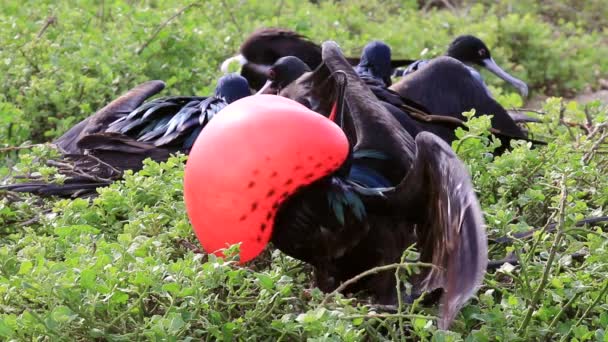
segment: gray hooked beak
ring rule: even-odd
[[[509,83],[519,90],[520,93],[525,99],[528,95],[528,87],[526,83],[514,77],[499,67],[492,58],[488,58],[483,60],[483,65],[490,71],[496,75],[500,78]]]
[[[256,95],[263,94],[268,94],[277,95],[278,91],[274,86],[273,88],[273,81],[271,80],[267,80],[263,87],[256,93]]]

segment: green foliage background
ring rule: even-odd
[[[182,202],[183,155],[161,164],[149,162],[144,169],[105,189],[93,200],[47,200],[5,193],[0,196],[0,338],[11,340],[135,340],[139,339],[196,340],[398,340],[404,338],[439,341],[548,340],[608,341],[608,308],[607,299],[608,257],[606,233],[599,227],[574,227],[574,222],[584,217],[604,215],[608,200],[607,162],[601,142],[606,138],[606,108],[597,102],[586,107],[554,97],[544,104],[543,124],[529,127],[535,136],[551,142],[546,148],[533,149],[519,142],[510,153],[494,158],[495,141],[487,134],[488,118],[472,119],[453,146],[470,168],[492,238],[560,221],[561,230],[491,248],[493,260],[514,253],[522,265],[488,274],[479,295],[462,311],[451,332],[437,331],[435,321],[436,309],[417,305],[401,307],[399,314],[386,314],[360,300],[338,297],[323,304],[324,295],[310,287],[308,267],[273,250],[249,269],[193,251],[191,244],[196,245]],[[596,79],[608,75],[607,14],[601,1],[565,2],[577,11],[564,9],[565,3],[503,0],[461,4],[456,10],[420,11],[416,1],[361,0],[312,4],[304,1],[228,0],[196,2],[164,27],[164,23],[187,4],[176,1],[22,1],[5,0],[0,11],[0,146],[48,142],[128,89],[151,78],[168,82],[164,94],[208,94],[214,86],[222,60],[234,54],[244,37],[259,26],[279,26],[297,30],[318,42],[334,38],[349,55],[358,55],[362,46],[371,39],[381,39],[390,44],[396,58],[432,57],[441,54],[456,34],[475,33],[489,45],[497,63],[529,83],[533,92],[564,97],[597,84]],[[19,152],[2,150],[0,175],[38,173],[50,179],[57,178],[53,168],[42,165],[54,152],[42,146]],[[499,100],[507,107],[522,105],[521,98],[494,76],[484,75]],[[559,120],[586,124],[587,114],[593,119],[587,130],[563,125]]]

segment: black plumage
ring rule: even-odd
[[[423,132],[414,139],[396,120],[356,74],[334,42],[328,42],[323,44],[323,63],[315,72],[306,74],[283,91],[282,95],[307,104],[315,111],[328,116],[335,105],[334,120],[341,125],[352,147],[352,153],[339,170],[301,189],[282,204],[275,220],[272,241],[283,252],[314,265],[316,283],[325,291],[335,290],[340,283],[372,267],[398,262],[405,249],[415,243],[421,254],[420,261],[432,263],[437,267],[425,270],[421,276],[411,279],[417,291],[428,291],[438,288],[445,289],[439,328],[447,328],[460,308],[474,293],[482,279],[487,261],[487,244],[481,212],[465,167],[457,158],[447,144],[431,133]],[[388,271],[369,276],[350,287],[348,291],[366,290],[372,293],[379,302],[393,304],[398,300],[394,272]]]
[[[228,67],[231,62],[238,61],[242,66],[241,73],[248,81],[252,89],[258,90],[262,88],[268,77],[259,66],[269,66],[273,64],[281,57],[292,56],[296,57],[303,61],[310,69],[314,69],[322,62],[321,53],[321,47],[306,37],[296,32],[287,29],[279,28],[262,28],[255,31],[248,36],[240,47],[239,54],[229,58],[222,63],[221,70],[228,73]],[[412,63],[415,60],[392,60],[391,65],[392,69]],[[346,58],[353,65],[359,64],[359,58]]]
[[[462,35],[455,38],[450,44],[445,55],[455,59],[466,65],[468,70],[475,79],[483,85],[485,91],[491,96],[491,95],[482,78],[478,71],[471,66],[475,65],[485,68],[512,85],[517,89],[523,97],[527,97],[528,93],[528,88],[526,83],[514,77],[506,72],[497,65],[492,57],[489,49],[481,39],[471,35]],[[406,76],[420,69],[432,60],[416,60],[405,69],[399,69],[395,71],[394,76]]]
[[[201,130],[218,112],[230,103],[250,94],[247,82],[242,76],[232,74],[221,77],[214,93],[211,97],[187,96],[175,96],[161,98],[142,103],[165,87],[163,81],[150,81],[134,88],[77,125],[53,142],[64,155],[61,161],[50,161],[51,165],[59,165],[59,172],[67,176],[64,185],[36,182],[14,184],[0,187],[0,189],[21,192],[32,192],[40,195],[79,196],[93,194],[97,187],[105,186],[122,177],[123,170],[140,170],[146,157],[159,162],[167,160],[171,154],[177,152],[188,153]]]
[[[543,143],[529,139],[504,108],[489,95],[483,84],[472,75],[464,64],[450,57],[440,57],[430,61],[418,71],[405,76],[402,80],[388,88],[385,80],[388,72],[386,67],[391,57],[390,47],[382,42],[375,41],[368,44],[363,51],[361,60],[366,62],[367,66],[357,66],[355,69],[371,90],[382,102],[408,132],[414,136],[421,131],[433,132],[449,143],[455,139],[455,129],[464,125],[463,112],[475,109],[477,115],[492,114],[492,131],[504,144],[498,153],[508,147],[511,139],[529,140],[539,144]]]

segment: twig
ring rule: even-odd
[[[23,57],[28,63],[32,68],[34,68],[37,73],[40,73],[41,71],[37,64],[20,48],[16,49],[20,52]]]
[[[530,112],[542,115],[545,115],[546,113],[546,112],[539,110],[532,109],[526,108],[510,108],[509,111],[520,112]]]
[[[51,25],[56,25],[57,23],[57,17],[53,15],[48,17],[47,18],[44,24],[40,30],[39,31],[36,39],[40,39],[42,36]]]
[[[276,15],[275,15],[279,20],[281,15],[281,14],[284,4],[284,0],[281,0],[279,3],[279,4],[277,8]]]
[[[221,0],[221,3],[224,8],[229,14],[232,22],[235,26],[241,35],[243,34],[243,31],[238,21],[235,17],[233,12],[231,8],[227,5],[225,0]]]
[[[535,228],[524,232],[513,234],[513,237],[505,236],[500,237],[495,239],[489,239],[489,242],[504,244],[513,242],[513,241],[527,238],[532,237],[534,233],[538,231],[542,231],[551,232],[555,230],[557,223],[551,223],[540,229]],[[574,225],[577,227],[582,227],[586,225],[595,224],[604,222],[608,222],[608,216],[602,216],[598,217],[594,217],[586,218],[576,222]]]
[[[560,103],[559,119],[559,123],[565,126],[567,129],[570,136],[573,141],[576,141],[576,138],[571,130],[569,125],[568,125],[564,119],[566,107],[564,105],[563,99]]]
[[[538,286],[530,303],[525,317],[517,332],[519,335],[526,330],[531,320],[533,312],[535,311],[544,289],[547,284],[552,265],[564,235],[564,228],[566,201],[568,192],[566,182],[566,175],[564,174],[562,178],[562,182],[561,197],[558,212],[558,229],[553,243],[550,252],[541,281]]]
[[[551,322],[547,329],[550,332],[555,325],[561,317],[567,308],[568,309],[571,305],[572,303],[582,295],[582,292],[576,292],[572,297],[565,305],[563,305],[558,313]]]
[[[7,147],[3,148],[0,148],[0,153],[8,152],[13,151],[19,150],[30,149],[40,146],[48,146],[48,144],[29,144],[31,145],[12,146]]]
[[[604,296],[608,291],[608,280],[607,280],[603,288],[598,296],[594,301],[585,311],[576,324],[572,325],[569,330],[568,333],[563,335],[561,340],[559,341],[564,341],[570,334],[571,333],[573,328],[580,325],[582,322],[593,308],[601,301]]]
[[[136,50],[136,55],[140,55],[147,46],[156,38],[163,28],[164,28],[175,19],[185,12],[187,10],[191,8],[199,5],[196,1],[185,6],[180,9],[174,14],[163,22],[156,28],[151,36]]]
[[[399,272],[400,268],[396,268],[395,271],[396,286],[398,305],[397,311],[399,327],[399,331],[401,336],[405,336],[403,320],[402,312],[403,308],[403,301],[401,293],[401,280],[399,274]],[[401,257],[400,262],[401,264],[405,262],[405,253],[403,253]]]
[[[436,268],[438,267],[430,263],[418,262],[406,262],[404,263],[396,263],[375,267],[361,273],[349,279],[343,283],[333,291],[327,295],[321,303],[321,305],[325,305],[330,298],[341,292],[349,286],[365,277],[376,274],[381,272],[386,271],[403,268],[416,267],[427,267]]]
[[[589,127],[593,127],[593,122],[590,112],[589,114],[589,109],[588,105],[585,105],[584,109],[584,113],[586,117],[587,123],[587,124]]]
[[[608,128],[608,122],[604,122],[604,123],[597,125],[593,130],[588,136],[588,139],[591,139],[601,131],[602,129],[607,128]]]
[[[340,317],[344,319],[368,318],[401,318],[399,319],[406,318],[413,319],[417,318],[428,319],[438,319],[434,316],[428,316],[416,314],[402,314],[380,313],[370,313],[368,314],[356,314]]]
[[[488,262],[487,269],[490,270],[497,269],[501,267],[503,265],[507,263],[511,264],[511,265],[515,266],[520,264],[519,259],[512,254],[509,254],[508,256],[502,259],[498,260],[491,260]],[[579,259],[583,258],[589,254],[583,253],[574,253],[569,256],[573,259]]]
[[[595,153],[595,151],[599,149],[599,148],[608,137],[608,131],[607,131],[602,134],[602,135],[593,145],[591,149],[588,152],[587,151],[583,157],[583,162],[588,163],[591,159]]]
[[[177,242],[182,246],[196,254],[205,254],[204,251],[189,241],[185,239],[181,239]]]

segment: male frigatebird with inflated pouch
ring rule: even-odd
[[[443,288],[440,328],[448,328],[458,311],[475,292],[482,281],[487,262],[487,241],[481,212],[466,168],[444,141],[431,133],[423,132],[414,139],[383,106],[356,74],[335,43],[327,42],[322,45],[322,65],[313,72],[306,74],[296,81],[303,91],[293,92],[286,88],[281,95],[296,94],[299,98],[288,99],[272,95],[261,95],[244,98],[226,107],[203,131],[195,143],[186,166],[184,186],[187,209],[196,234],[206,251],[219,253],[229,245],[239,243],[241,262],[252,260],[271,242],[286,254],[311,264],[314,268],[317,285],[324,291],[333,291],[343,282],[372,267],[398,262],[407,248],[414,244],[420,252],[420,261],[434,264],[418,277],[410,279],[418,292]],[[380,303],[397,303],[395,272],[387,271],[370,276],[349,287],[347,291],[368,290]]]

